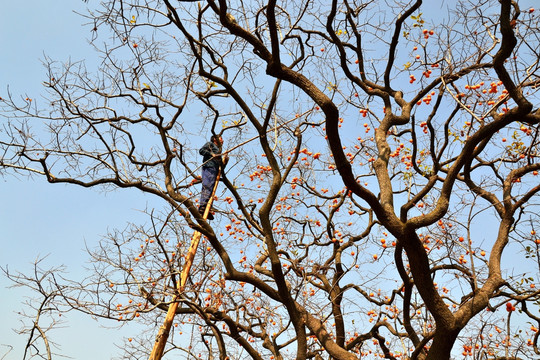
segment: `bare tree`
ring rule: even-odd
[[[34,262],[32,274],[28,275],[18,272],[14,273],[10,272],[8,268],[2,269],[7,278],[13,282],[13,287],[23,287],[32,289],[34,293],[40,296],[37,298],[29,298],[24,303],[26,309],[19,313],[24,324],[17,333],[28,338],[23,355],[23,359],[38,358],[50,360],[55,355],[54,348],[60,345],[54,342],[49,339],[51,330],[56,329],[64,325],[61,316],[72,308],[64,306],[62,301],[57,298],[62,298],[62,288],[58,283],[57,278],[61,276],[64,268],[60,267],[44,270],[40,265],[44,259],[39,259]]]
[[[3,172],[45,176],[50,183],[71,183],[86,187],[135,188],[163,199],[164,208],[149,211],[149,223],[107,235],[98,248],[89,250],[96,268],[85,282],[66,282],[61,289],[61,303],[94,316],[148,324],[146,332],[126,346],[126,358],[146,358],[171,299],[178,295],[182,303],[164,356],[217,359],[352,359],[379,357],[390,359],[449,359],[453,354],[476,359],[529,358],[538,353],[539,249],[538,227],[539,157],[539,32],[537,10],[520,8],[519,1],[455,2],[430,13],[420,1],[295,1],[283,3],[231,1],[182,2],[133,0],[107,1],[87,15],[94,30],[92,42],[103,57],[101,64],[47,62],[46,101],[7,94],[2,100],[5,120],[0,137]],[[200,160],[196,151],[210,134],[223,134],[232,162],[223,172],[215,202],[216,220],[209,224],[197,211]],[[205,235],[183,294],[178,294],[176,284],[193,231]]]

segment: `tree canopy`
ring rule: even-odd
[[[519,7],[522,1],[459,1],[437,4],[414,1],[232,1],[104,0],[100,5],[89,2],[88,20],[92,29],[91,43],[101,55],[101,64],[45,60],[46,76],[44,99],[8,94],[0,99],[4,118],[0,134],[0,173],[42,176],[51,182],[109,189],[134,188],[162,199],[162,207],[148,209],[148,222],[110,233],[89,251],[95,270],[84,280],[57,278],[51,270],[38,270],[32,275],[7,273],[15,282],[33,285],[43,296],[40,314],[74,308],[95,317],[145,325],[143,333],[125,340],[125,358],[147,358],[171,299],[180,301],[175,324],[168,339],[165,357],[223,359],[448,359],[452,356],[475,359],[529,358],[538,355],[539,247],[539,121],[539,17],[536,9]],[[222,134],[230,161],[222,173],[214,201],[215,221],[206,221],[198,212],[201,159],[197,151],[212,134]],[[176,286],[194,230],[204,234],[184,291],[178,295]],[[30,340],[47,339],[46,332],[31,332]]]

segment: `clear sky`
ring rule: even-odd
[[[134,191],[121,190],[110,193],[101,193],[96,190],[60,185],[50,185],[40,179],[0,177],[0,266],[15,271],[28,272],[36,258],[48,255],[43,264],[45,268],[66,264],[70,278],[83,277],[83,268],[88,258],[84,249],[87,244],[91,249],[109,229],[122,228],[130,221],[145,220],[140,211],[146,207],[148,198]],[[6,96],[8,86],[14,96],[38,98],[43,91],[41,83],[45,78],[45,72],[41,62],[44,55],[60,61],[88,59],[95,55],[87,40],[91,37],[90,27],[81,25],[87,21],[73,11],[83,12],[87,5],[81,0],[35,0],[15,1],[1,0],[0,19],[0,96]],[[107,359],[118,353],[114,342],[120,343],[121,336],[129,336],[130,328],[120,331],[104,329],[85,317],[69,314],[67,318],[69,329],[61,329],[50,334],[62,344],[61,352],[77,360],[96,359]],[[27,337],[17,335],[12,329],[19,329],[21,324],[17,312],[23,310],[23,303],[31,293],[22,289],[7,288],[11,283],[0,272],[0,360],[21,359]],[[538,0],[521,1],[522,7],[534,5]],[[90,1],[89,6],[95,6],[98,1]],[[445,1],[448,5],[454,1]]]
[[[139,210],[146,208],[147,198],[134,191],[119,191],[105,194],[94,190],[62,185],[51,185],[40,179],[0,177],[0,266],[15,271],[28,272],[36,258],[49,255],[42,265],[47,268],[65,264],[70,278],[82,278],[88,256],[84,250],[86,243],[91,249],[109,229],[126,227],[127,222],[145,219]],[[47,1],[39,0],[13,1],[1,0],[0,16],[0,96],[6,96],[8,86],[14,96],[39,98],[43,91],[41,83],[46,77],[41,61],[45,55],[59,61],[78,60],[94,56],[94,52],[88,44],[90,29],[81,25],[87,21],[73,11],[83,12],[86,5],[82,0],[61,0]],[[77,360],[96,359],[108,359],[119,353],[113,343],[121,343],[120,336],[129,336],[129,328],[121,331],[102,329],[92,320],[71,313],[66,318],[69,328],[52,332],[51,337],[62,344],[60,352]],[[19,312],[24,309],[23,303],[31,293],[22,289],[9,289],[10,282],[0,272],[0,360],[21,359],[27,339],[12,331],[21,327]]]

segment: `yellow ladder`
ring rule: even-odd
[[[180,279],[176,285],[177,291],[172,300],[165,318],[163,325],[161,326],[155,341],[153,349],[148,360],[159,360],[162,358],[164,350],[177,309],[180,303],[179,298],[183,291],[194,259],[201,236],[200,231],[195,231],[192,238]],[[206,220],[211,208],[213,200],[219,181],[221,168],[217,176],[212,193],[204,211],[203,218]]]

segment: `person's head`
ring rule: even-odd
[[[218,146],[221,146],[223,143],[223,139],[221,135],[212,135],[211,140],[212,142]]]

